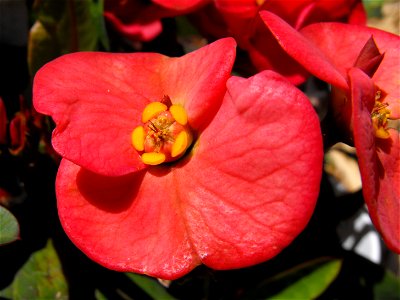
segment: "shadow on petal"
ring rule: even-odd
[[[136,197],[146,171],[144,170],[123,176],[113,177],[100,175],[81,168],[77,175],[77,186],[79,190],[88,202],[100,209],[112,213],[118,213],[124,211],[130,207]]]
[[[149,173],[156,177],[161,177],[165,176],[171,172],[171,166],[175,164],[176,164],[176,162],[172,162],[170,163],[166,163],[161,165],[153,166],[149,167],[147,170]]]
[[[377,149],[377,151],[382,151],[386,154],[390,155],[390,154],[393,150],[393,142],[390,138],[388,139],[377,139],[376,143]]]

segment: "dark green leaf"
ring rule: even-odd
[[[99,0],[97,5],[95,1],[90,8],[92,17],[95,23],[95,30],[97,31],[97,35],[99,40],[101,44],[104,48],[104,50],[108,51],[110,50],[110,46],[108,36],[106,29],[105,20],[103,16],[104,0]]]
[[[54,33],[52,33],[40,21],[36,21],[32,27],[30,31],[29,43],[28,48],[28,63],[31,74],[35,74],[37,70],[41,67],[46,63],[60,55],[61,51]]]
[[[175,298],[173,297],[162,287],[160,283],[153,278],[152,278],[142,275],[131,273],[127,273],[128,277],[138,286],[154,299],[170,300],[174,300]]]
[[[383,279],[378,283],[374,285],[374,297],[375,299],[396,300],[400,300],[400,278],[396,277],[393,273],[389,271],[385,271],[385,273]]]
[[[192,24],[188,19],[186,16],[179,16],[175,18],[177,24],[177,28],[178,34],[181,38],[183,35],[183,37],[195,35],[199,35],[199,32]]]
[[[322,265],[317,267],[310,273],[306,275],[299,279],[289,286],[282,291],[272,296],[270,299],[313,299],[320,295],[333,281],[337,276],[340,270],[341,266],[341,260],[333,260],[328,262],[327,262]]]
[[[101,33],[103,29],[102,21],[103,19],[102,10],[102,6],[98,3],[91,0],[76,0],[72,1],[67,1],[66,10],[65,14],[62,17],[58,25],[57,37],[62,49],[62,54],[78,51],[89,51],[97,49]]]
[[[314,299],[324,292],[327,287],[332,283],[337,276],[341,268],[342,261],[337,259],[330,259],[325,258],[314,260],[300,265],[288,270],[268,279],[252,292],[245,296],[245,299]]]
[[[97,288],[95,291],[95,299],[98,300],[108,300]]]
[[[382,18],[382,14],[381,9],[383,4],[388,1],[382,0],[376,0],[372,1],[364,0],[363,3],[363,5],[367,13],[368,18]]]
[[[35,9],[37,19],[30,32],[29,49],[29,62],[30,70],[32,75],[44,64],[58,56],[72,52],[81,51],[91,51],[98,50],[100,43],[106,51],[109,47],[109,44],[104,22],[103,11],[103,0],[59,0],[55,1],[51,0],[42,0],[37,2]]]
[[[1,206],[0,207],[0,245],[6,244],[15,241],[19,236],[19,226],[17,221],[15,217],[8,210]]]
[[[45,248],[33,254],[23,267],[18,272],[12,284],[7,289],[0,292],[0,296],[10,298],[14,300],[25,299],[68,299],[67,292],[67,284],[63,275],[60,262],[51,242],[50,240]]]

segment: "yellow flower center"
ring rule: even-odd
[[[386,139],[390,137],[390,133],[388,131],[388,120],[390,116],[391,111],[386,107],[388,107],[388,103],[381,102],[381,92],[377,91],[375,98],[375,102],[371,115],[372,122],[375,133],[376,138]]]
[[[142,114],[142,120],[143,124],[136,127],[132,133],[132,143],[135,149],[141,153],[141,158],[144,163],[150,165],[158,165],[164,162],[168,162],[173,161],[181,157],[192,143],[192,135],[186,111],[184,107],[178,104],[169,105],[161,102],[152,102],[145,107]]]

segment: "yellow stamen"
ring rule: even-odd
[[[167,95],[160,102],[152,102],[146,105],[142,113],[142,124],[134,128],[131,134],[131,142],[135,150],[139,152],[143,163],[149,165],[157,165],[170,162],[179,159],[185,152],[192,142],[193,138],[188,120],[188,116],[184,107],[179,104],[172,105],[171,101]]]
[[[143,151],[144,149],[144,145],[145,135],[143,126],[137,126],[133,131],[131,135],[132,143],[134,147],[137,151]]]
[[[142,115],[142,122],[145,123],[150,120],[155,116],[160,113],[167,110],[167,106],[164,104],[160,102],[150,102],[144,109]]]
[[[386,103],[382,103],[378,101],[376,101],[373,109],[371,115],[372,122],[375,132],[375,136],[378,138],[386,139],[390,137],[390,135],[387,129],[387,122],[391,112],[390,111],[387,107],[389,105]]]
[[[188,120],[188,118],[185,110],[183,106],[177,104],[170,106],[169,110],[175,120],[180,124],[184,126],[187,124]]]
[[[141,157],[143,162],[144,163],[150,165],[157,165],[162,163],[165,161],[166,157],[163,153],[154,152],[151,152],[147,153],[143,153]]]
[[[172,157],[176,157],[183,153],[187,148],[189,143],[189,137],[187,132],[185,131],[181,131],[178,135],[173,145],[172,146],[171,155]]]
[[[377,128],[375,128],[375,135],[377,138],[386,139],[390,137],[390,133],[385,128],[381,127]]]

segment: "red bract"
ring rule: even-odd
[[[10,152],[15,155],[19,154],[24,148],[26,143],[27,121],[26,115],[22,112],[18,112],[11,121],[10,124],[10,135],[11,147]]]
[[[359,24],[365,24],[366,20],[365,12],[361,1],[357,0],[322,1],[314,0],[304,0],[288,2],[277,0],[258,1],[250,0],[241,0],[237,1],[223,0],[215,0],[215,7],[219,10],[229,29],[232,33],[238,36],[250,36],[249,27],[252,26],[260,11],[266,10],[275,13],[297,29],[299,29],[309,24],[320,22],[336,21]]]
[[[306,27],[298,32],[277,16],[267,12],[261,12],[262,18],[269,29],[288,54],[304,66],[309,72],[333,85],[333,96],[332,100],[335,116],[353,138],[357,151],[363,184],[364,197],[374,224],[381,233],[388,247],[395,251],[400,253],[400,235],[399,212],[400,192],[399,188],[400,174],[399,140],[398,123],[400,112],[400,92],[398,63],[400,59],[400,38],[392,34],[375,29],[353,25],[335,23],[315,24]],[[363,76],[357,71],[350,71],[354,67],[365,72]],[[372,77],[369,81],[363,77],[368,75]],[[367,92],[374,88],[373,93]]]
[[[285,1],[277,0],[262,0],[258,1],[252,0],[240,0],[236,1],[226,0],[215,0],[214,4],[216,12],[212,13],[212,8],[208,5],[206,13],[201,12],[197,15],[196,24],[209,35],[226,33],[236,38],[239,46],[248,52],[252,62],[258,70],[272,69],[278,71],[296,84],[302,83],[306,75],[303,69],[281,49],[272,36],[265,27],[259,16],[259,12],[265,10],[275,13],[297,29],[299,29],[309,24],[319,22],[337,21],[358,24],[365,24],[366,20],[366,16],[361,0],[355,0],[324,1],[316,0]],[[227,27],[223,30],[219,27],[224,26]]]
[[[104,6],[104,17],[114,28],[118,32],[127,38],[133,41],[150,41],[162,32],[162,25],[160,19],[162,14],[152,5],[148,5],[144,4],[140,1],[133,0],[129,1],[119,0],[106,0]]]
[[[349,72],[353,107],[352,112],[354,136],[354,142],[359,160],[360,171],[362,176],[364,197],[369,209],[371,218],[378,230],[382,232],[384,240],[390,248],[398,253],[400,252],[400,222],[399,218],[400,206],[400,156],[399,133],[395,130],[389,130],[390,134],[390,139],[375,138],[373,124],[371,121],[371,112],[374,108],[374,102],[375,90],[373,82],[367,75],[357,68]]]
[[[53,135],[54,148],[63,156],[56,182],[59,215],[65,230],[74,243],[90,257],[107,267],[117,270],[138,272],[161,278],[172,279],[182,276],[201,263],[216,269],[238,268],[255,264],[273,257],[292,241],[306,225],[313,211],[318,193],[322,162],[322,144],[318,118],[305,96],[278,74],[266,71],[248,79],[233,77],[228,80],[235,57],[235,41],[227,37],[180,58],[171,58],[158,54],[143,53],[129,54],[77,53],[64,56],[46,65],[37,73],[34,83],[34,104],[37,110],[53,117],[57,125]],[[130,137],[154,105],[158,108],[166,105],[179,122],[186,124],[172,108],[187,112],[187,122],[193,134],[193,144],[179,160],[153,166],[144,164],[142,150],[135,150]],[[158,119],[150,124],[150,129],[156,129]]]
[[[366,24],[366,14],[361,0],[338,0],[334,1],[326,0],[308,0],[294,1],[291,3],[286,2],[286,3],[279,0],[265,0],[259,11],[266,10],[281,16],[297,29],[299,29],[310,24],[322,22],[330,22],[334,21],[352,24]]]
[[[10,122],[9,126],[10,140],[11,147],[9,148],[11,154],[15,155],[19,155],[24,150],[26,145],[28,145],[27,141],[27,137],[29,134],[28,122],[31,117],[31,111],[26,106],[24,97],[21,94],[19,98],[20,105],[20,109],[14,116]]]
[[[5,206],[3,207],[8,207],[10,200],[12,197],[6,190],[1,187],[0,188],[0,205]]]
[[[189,1],[181,0],[177,1],[158,0],[149,1],[149,3],[139,0],[105,0],[104,17],[115,29],[117,31],[127,38],[133,41],[150,41],[160,34],[162,30],[161,18],[170,17],[184,14],[194,10],[203,5],[211,0],[201,0]]]
[[[213,1],[211,0],[152,0],[152,2],[166,8],[174,10],[178,10],[186,12],[195,10],[196,9],[206,4],[207,3]]]

